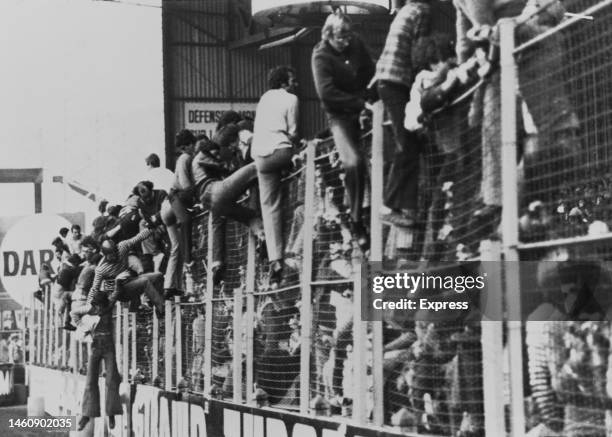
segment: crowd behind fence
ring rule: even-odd
[[[509,321],[462,323],[413,321],[396,314],[379,323],[361,321],[360,266],[367,258],[352,242],[346,221],[342,167],[331,140],[310,141],[302,167],[285,179],[284,229],[288,266],[279,285],[271,287],[264,269],[266,255],[244,225],[230,222],[226,234],[226,274],[223,283],[214,286],[208,262],[212,254],[211,219],[205,212],[193,220],[195,261],[193,271],[195,302],[167,302],[163,321],[148,309],[131,314],[125,306],[117,306],[114,314],[118,367],[125,380],[261,406],[268,406],[318,415],[342,415],[362,424],[386,425],[403,432],[455,436],[499,435],[546,427],[573,436],[603,436],[610,433],[610,322],[520,322],[512,317],[521,305],[512,299],[498,302]],[[424,147],[419,217],[413,232],[381,225],[379,217],[390,133],[383,120],[381,103],[375,104],[372,132],[363,132],[363,147],[369,150],[371,173],[366,207],[370,208],[372,244],[369,260],[385,261],[392,268],[417,269],[423,259],[431,269],[441,262],[480,261],[610,260],[610,176],[612,171],[608,144],[612,134],[610,111],[612,107],[611,2],[604,1],[582,12],[594,20],[574,18],[527,42],[511,22],[500,25],[501,69],[497,100],[501,106],[498,113],[474,123],[471,104],[486,83],[444,109],[434,120]],[[90,347],[63,329],[47,292],[44,302],[33,301],[27,317],[28,362],[84,374]],[[488,134],[501,136],[503,209],[500,229],[491,217],[480,217],[479,184],[490,170],[480,153]],[[499,277],[499,285],[508,294],[518,289],[520,277],[509,273]],[[451,132],[455,136],[451,147],[441,145]]]

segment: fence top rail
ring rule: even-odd
[[[513,54],[516,55],[530,47],[558,32],[580,21],[584,21],[584,17],[587,16],[592,15],[609,6],[612,5],[612,0],[605,0],[584,10],[581,14],[574,15],[567,19],[562,21],[556,26],[550,29],[518,46],[514,49]],[[523,24],[526,20],[521,19],[520,24]],[[538,13],[544,8],[540,8],[535,12]],[[551,4],[546,4],[545,7],[547,7]]]
[[[263,291],[257,291],[252,293],[253,295],[260,296],[266,295],[277,294],[277,293],[301,288],[302,285],[298,283],[298,284],[288,286],[280,288],[267,290]]]
[[[612,240],[612,232],[605,233],[607,234],[581,236],[556,239],[530,243],[520,243],[517,245],[517,249],[523,251],[537,249],[541,249],[560,246],[577,245],[595,242],[602,242]]]

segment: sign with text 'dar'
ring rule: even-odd
[[[59,235],[59,229],[63,227],[70,228],[74,224],[79,224],[83,229],[84,221],[84,213],[79,213],[58,215],[54,214],[38,214],[22,217],[0,217],[0,309],[14,309],[15,304],[28,307],[31,301],[32,293],[39,288],[38,276],[42,264],[52,262],[54,255],[54,250],[51,243],[54,238]],[[4,308],[7,304],[10,308]]]

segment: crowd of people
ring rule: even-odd
[[[457,35],[448,35],[431,32],[432,11],[429,0],[409,0],[395,14],[381,56],[376,63],[362,39],[354,31],[350,18],[337,9],[323,24],[320,42],[312,50],[312,71],[316,90],[325,111],[338,160],[331,157],[317,163],[317,182],[325,202],[338,214],[317,222],[317,236],[326,239],[330,255],[324,267],[346,280],[352,273],[345,246],[367,255],[370,244],[367,211],[364,207],[368,174],[367,155],[360,143],[369,104],[381,98],[389,121],[393,138],[386,165],[382,220],[396,228],[413,229],[424,213],[420,185],[424,174],[433,181],[433,197],[427,205],[440,210],[430,215],[431,244],[446,238],[452,228],[449,203],[460,172],[457,164],[462,144],[462,132],[469,128],[479,131],[482,161],[480,199],[471,219],[475,223],[487,223],[493,232],[501,217],[500,80],[496,23],[502,18],[524,16],[520,35],[532,37],[556,25],[564,15],[561,6],[555,3],[543,14],[532,15],[533,2],[507,2],[457,1]],[[221,118],[211,139],[183,129],[175,136],[176,162],[174,173],[161,167],[157,154],[146,157],[147,174],[129,194],[124,205],[101,204],[90,235],[82,236],[79,225],[61,229],[53,242],[57,259],[41,270],[40,285],[52,283],[51,292],[66,329],[91,333],[93,340],[79,429],[100,414],[98,376],[102,360],[106,369],[106,412],[112,429],[115,414],[121,414],[118,391],[119,377],[112,338],[112,309],[117,301],[129,303],[132,312],[149,304],[160,318],[164,316],[164,299],[200,300],[194,288],[193,216],[208,210],[212,224],[212,259],[205,260],[205,270],[217,287],[227,276],[226,233],[228,219],[248,226],[266,252],[268,284],[278,286],[294,265],[296,232],[286,229],[282,210],[288,205],[280,182],[298,163],[304,144],[298,133],[298,72],[289,66],[277,66],[268,73],[268,88],[258,103],[255,121],[228,110]],[[456,327],[444,332],[427,323],[404,329],[389,329],[385,353],[385,376],[390,382],[389,421],[413,423],[414,431],[432,433],[451,431],[453,435],[474,436],[482,434],[481,409],[473,407],[482,387],[468,377],[478,358],[478,332]],[[262,341],[256,346],[262,359],[256,370],[258,384],[275,403],[288,395],[299,370],[299,295],[281,301],[269,299],[260,305],[258,321]],[[316,364],[327,377],[316,382],[337,407],[350,405],[349,385],[342,383],[349,363],[352,324],[343,318],[341,309],[351,305],[351,292],[324,289],[316,295],[316,305],[332,307],[327,338],[318,338]],[[559,141],[570,142],[578,127],[576,117],[562,92],[543,103],[530,101],[530,77],[519,75],[519,82],[543,149]],[[533,200],[520,224],[526,240],[539,232],[541,205]],[[556,60],[560,49],[554,45],[545,60],[534,58],[531,73]],[[276,364],[291,374],[284,389],[274,385]],[[579,220],[590,214],[588,206],[559,211]],[[435,170],[423,168],[423,154],[430,154],[433,147],[438,158]],[[328,189],[332,178],[342,182],[346,195]],[[443,387],[444,374],[455,371],[454,387]],[[204,314],[200,311],[194,322],[194,332],[202,332]],[[203,354],[202,338],[193,336],[195,356]],[[444,413],[436,414],[431,404],[444,405]]]

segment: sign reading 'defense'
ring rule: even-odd
[[[192,102],[186,102],[184,108],[184,122],[185,128],[198,133],[202,133],[212,138],[219,120],[224,113],[230,110],[234,110],[244,117],[254,119],[257,103],[238,103],[220,102],[214,103]]]

